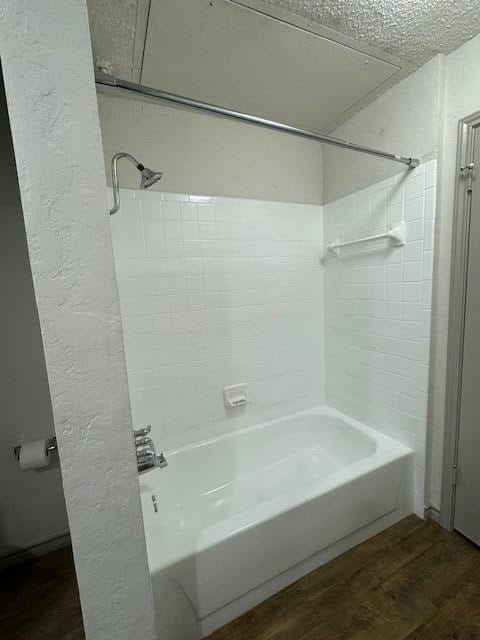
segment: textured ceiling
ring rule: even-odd
[[[447,53],[455,49],[480,31],[480,0],[262,0],[267,4],[283,9],[329,28],[409,62],[417,68],[438,53]]]
[[[382,56],[381,52],[393,56],[391,60],[402,68],[402,72],[397,74],[344,113],[339,113],[330,130],[386,91],[408,73],[421,66],[438,53],[449,53],[480,31],[480,0],[211,0],[211,6],[230,2],[255,9],[296,25],[303,21],[302,27],[317,33],[326,28],[342,35],[326,36],[338,41],[347,40],[347,47],[354,40],[370,48],[370,54]],[[87,0],[95,65],[121,78],[140,82],[149,8],[151,3],[175,3],[177,0]]]
[[[480,0],[257,0],[256,4],[279,8],[348,36],[364,44],[375,47],[419,67],[437,53],[448,53],[480,31]],[[141,59],[141,52],[134,52],[139,45],[138,32],[141,40],[144,35],[145,21],[150,0],[87,0],[89,11],[93,45],[96,61],[110,65],[113,71],[125,78],[134,75],[136,66],[135,55]],[[243,0],[232,0],[241,4]]]

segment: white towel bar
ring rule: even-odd
[[[339,250],[340,248],[366,242],[386,238],[390,239],[393,246],[403,246],[406,241],[406,237],[405,222],[401,222],[391,227],[393,228],[385,233],[375,235],[344,242],[340,242],[339,239],[327,245],[327,251],[331,251],[339,256]]]

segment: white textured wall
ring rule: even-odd
[[[400,155],[413,156],[428,159],[437,156],[440,143],[441,129],[439,125],[442,109],[442,58],[438,56],[429,62],[351,118],[332,133],[333,136]],[[405,165],[371,157],[363,154],[339,149],[324,145],[324,202],[329,202],[364,188],[392,176],[411,172]]]
[[[13,447],[26,440],[55,435],[41,333],[35,300],[14,156],[2,79],[0,73],[0,150],[2,170],[0,174],[0,288],[2,294],[2,308],[0,317],[0,557],[66,533],[68,527],[60,469],[58,463],[41,472],[22,472],[13,455]]]
[[[441,479],[443,452],[444,401],[446,378],[446,357],[448,330],[448,316],[451,252],[451,243],[456,172],[457,134],[459,120],[472,114],[480,109],[480,36],[476,36],[445,58],[445,105],[443,126],[442,171],[440,181],[440,213],[437,228],[437,277],[434,287],[434,296],[436,311],[436,324],[434,328],[436,335],[436,348],[433,354],[432,373],[432,382],[435,401],[432,407],[433,428],[432,432],[431,489],[431,500],[433,505],[438,508],[440,504],[441,494]]]
[[[224,119],[115,95],[99,93],[98,100],[108,182],[111,182],[110,159],[117,151],[128,151],[146,165],[164,171],[164,179],[155,189],[176,193],[194,193],[306,203],[322,203],[322,147],[318,143]],[[127,162],[120,162],[119,167],[122,187],[137,188],[139,183],[137,170]]]
[[[326,243],[336,240],[346,241],[384,232],[392,225],[405,221],[407,242],[404,247],[391,247],[388,241],[378,240],[342,249],[339,257],[329,252],[325,262],[325,279],[327,403],[415,449],[415,511],[422,517],[424,509],[425,462],[429,369],[434,218],[435,213],[436,161],[431,161],[406,177],[395,177],[324,206],[325,234]]]
[[[44,344],[56,432],[58,440],[66,501],[87,638],[91,640],[147,640],[155,638],[151,585],[149,579],[131,429],[127,383],[105,191],[101,145],[85,2],[78,0],[45,0],[39,4],[26,0],[4,1],[0,14],[0,49],[35,289]]]
[[[120,210],[111,220],[122,312],[133,415],[137,424],[152,424],[154,438],[159,449],[169,449],[320,404],[324,401],[323,305],[323,269],[320,261],[322,246],[322,207],[228,198],[206,198],[122,189]],[[226,410],[222,395],[223,386],[248,382],[251,403],[245,407]]]

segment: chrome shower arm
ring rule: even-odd
[[[116,214],[120,207],[120,198],[118,172],[117,164],[119,159],[124,158],[128,159],[137,169],[141,173],[140,189],[148,189],[161,179],[163,175],[161,171],[155,171],[146,167],[135,159],[132,155],[126,152],[119,152],[112,157],[111,165],[112,175],[112,182],[114,201],[113,209],[110,209],[110,215]]]
[[[119,159],[124,158],[128,159],[131,163],[135,165],[140,171],[144,168],[142,164],[137,161],[132,155],[126,152],[119,152],[112,157],[111,165],[112,175],[112,182],[114,202],[112,209],[110,209],[110,215],[114,214],[119,210],[120,206],[119,181],[118,178],[118,169],[117,165]]]

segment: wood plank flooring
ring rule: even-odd
[[[460,536],[446,531],[433,522],[424,522],[415,516],[411,516],[318,569],[211,635],[209,640],[407,640],[480,640],[480,550]]]
[[[210,636],[213,640],[480,640],[480,550],[457,534],[451,534],[432,522],[425,522],[411,516],[313,572]],[[0,574],[0,640],[85,640],[71,549],[63,549]]]
[[[85,640],[76,578],[71,549],[66,548],[54,552],[25,564],[13,567],[0,573],[0,640]]]

